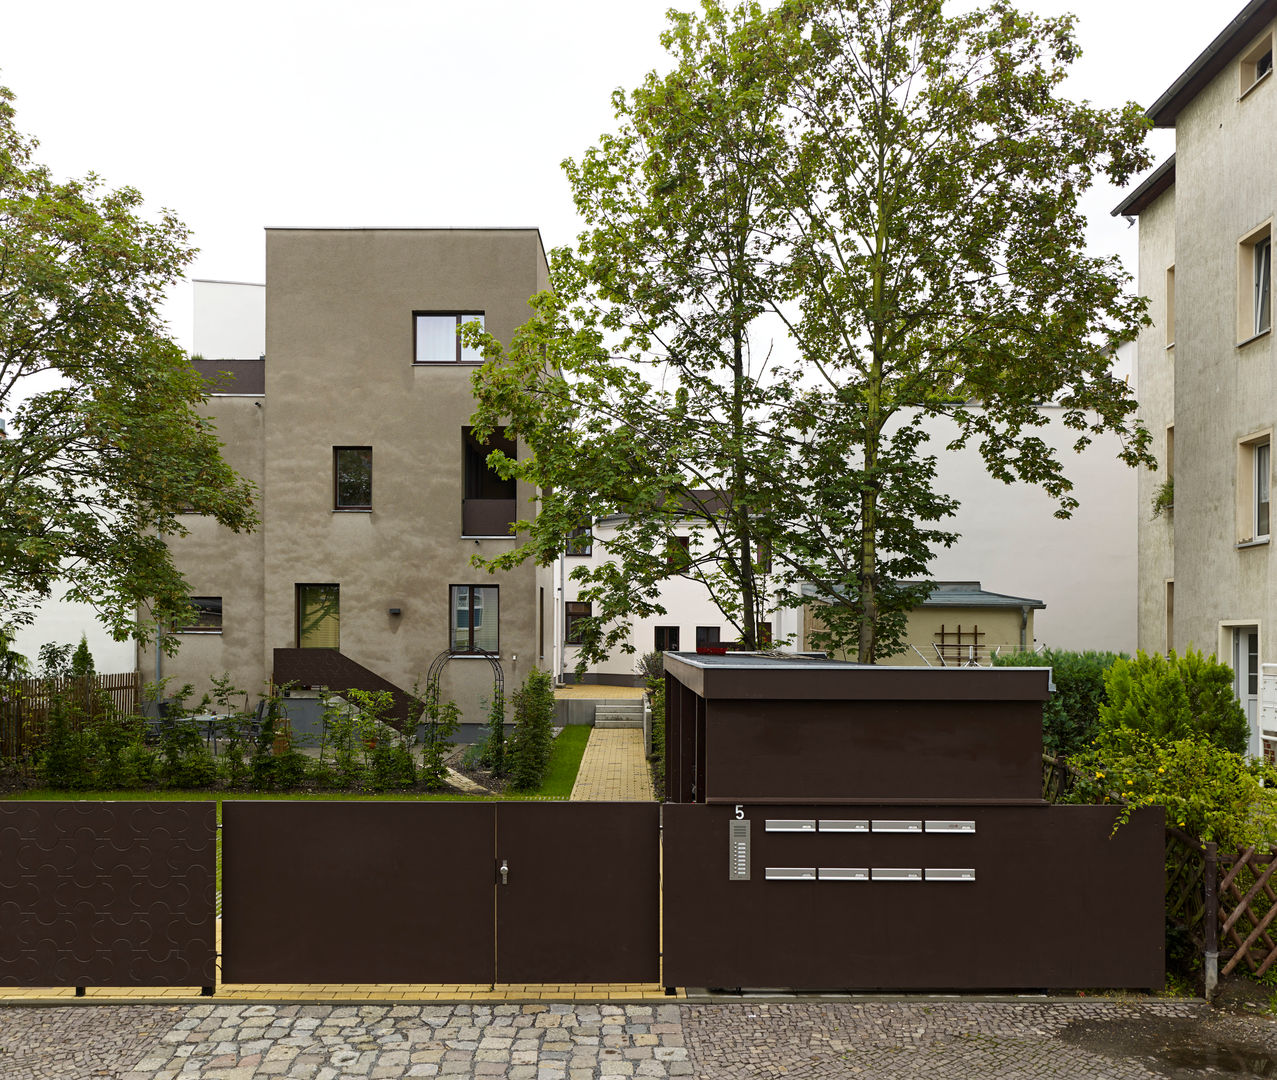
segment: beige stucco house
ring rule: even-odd
[[[1277,92],[1272,71],[1277,0],[1252,0],[1148,111],[1155,125],[1175,129],[1176,151],[1113,211],[1139,220],[1139,290],[1151,299],[1151,324],[1138,340],[1138,382],[1142,416],[1155,438],[1161,470],[1141,476],[1139,495],[1139,643],[1144,650],[1199,648],[1234,666],[1237,693],[1252,723],[1251,752],[1272,755],[1277,744],[1277,722],[1264,732],[1261,665],[1277,662],[1277,573],[1270,528],[1271,442],[1277,411],[1277,355],[1272,328],[1271,239],[1277,194]]]
[[[200,613],[193,626],[177,629],[182,645],[175,659],[144,651],[138,663],[149,678],[157,672],[203,692],[212,676],[228,671],[240,688],[257,694],[272,677],[277,684],[413,687],[440,654],[451,654],[441,686],[476,721],[494,682],[488,653],[500,660],[507,686],[517,685],[539,661],[538,634],[544,638],[535,566],[493,576],[470,565],[473,555],[491,556],[515,545],[507,525],[526,511],[531,491],[491,474],[467,426],[473,409],[469,382],[479,359],[460,346],[458,324],[475,318],[505,341],[528,316],[527,298],[548,286],[547,264],[537,229],[282,229],[267,229],[265,288],[204,281],[196,284],[197,313],[195,351],[206,356],[198,365],[214,383],[208,407],[230,463],[260,489],[260,530],[237,537],[201,516],[186,519],[191,534],[171,545]],[[256,351],[251,324],[265,309],[262,353]],[[217,356],[228,340],[241,355]]]

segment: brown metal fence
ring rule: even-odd
[[[17,679],[0,685],[0,758],[19,758],[38,743],[46,728],[51,705],[57,697],[67,697],[78,705],[76,720],[95,719],[107,709],[127,716],[137,711],[141,688],[141,674],[136,672],[51,679]]]

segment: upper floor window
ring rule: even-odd
[[[1257,540],[1269,537],[1270,527],[1270,441],[1266,441],[1253,445],[1253,506],[1254,536]]]
[[[187,625],[173,627],[173,633],[222,633],[222,596],[191,596],[189,602],[195,613],[193,620]]]
[[[482,363],[482,356],[478,350],[465,347],[461,341],[460,330],[463,323],[476,322],[484,328],[484,312],[436,313],[415,312],[414,317],[414,363]]]
[[[497,471],[488,465],[487,458],[495,450],[500,450],[510,459],[517,459],[517,447],[514,441],[505,437],[503,429],[496,429],[484,443],[478,440],[469,426],[462,427],[462,479],[463,483],[462,536],[507,536],[517,516],[517,484],[515,478],[503,479]]]
[[[1265,433],[1255,435],[1238,443],[1239,452],[1236,491],[1237,495],[1237,533],[1239,545],[1267,543],[1270,535],[1270,493],[1271,489],[1270,470],[1271,466],[1270,451],[1271,436]]]
[[[1240,65],[1240,92],[1243,96],[1273,71],[1273,42],[1271,33],[1265,33],[1242,57]]]
[[[334,508],[338,510],[370,510],[372,485],[372,447],[334,447]]]
[[[1173,347],[1175,339],[1175,269],[1173,265],[1166,270],[1166,292],[1165,303],[1166,307],[1165,324],[1165,344],[1168,349]]]
[[[1258,334],[1271,329],[1271,236],[1267,236],[1257,242],[1253,248],[1253,289],[1254,333]]]
[[[1272,290],[1271,221],[1258,228],[1238,242],[1238,300],[1237,341],[1244,342],[1270,331],[1272,324]]]
[[[566,554],[572,556],[588,556],[592,554],[592,530],[590,524],[585,524],[574,529],[569,533],[565,550]]]

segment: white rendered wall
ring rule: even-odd
[[[18,628],[12,648],[27,658],[34,674],[38,665],[38,654],[42,645],[50,643],[78,645],[83,633],[92,654],[96,671],[105,674],[121,674],[135,670],[135,646],[132,640],[117,642],[110,637],[91,606],[66,600],[61,590],[56,590],[53,597],[37,609],[33,623]]]
[[[193,293],[193,319],[192,352],[206,359],[254,359],[265,354],[265,285],[195,279],[191,281]]]

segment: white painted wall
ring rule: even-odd
[[[97,672],[105,674],[119,674],[135,670],[135,646],[131,640],[120,642],[113,640],[99,621],[91,606],[66,600],[61,589],[37,609],[34,621],[30,625],[17,627],[12,648],[26,657],[35,671],[41,646],[50,643],[78,645],[81,635],[85,635]]]
[[[195,279],[191,281],[193,296],[192,352],[206,359],[253,359],[265,354],[265,286],[261,284]]]

